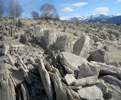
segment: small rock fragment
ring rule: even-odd
[[[67,74],[65,77],[66,82],[69,86],[70,85],[75,81],[76,81],[76,80],[73,74]]]

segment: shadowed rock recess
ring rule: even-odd
[[[21,26],[17,25],[17,21],[9,19],[1,19],[0,28],[0,100],[121,100],[121,26],[115,25],[101,24],[99,23],[95,24],[83,23],[77,24],[72,22],[47,20],[21,20]]]

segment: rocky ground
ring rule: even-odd
[[[0,25],[0,100],[121,100],[121,26],[104,24],[96,23],[98,24],[80,23],[72,23],[63,21],[41,20],[21,20],[21,22],[17,22],[9,19],[2,19]]]

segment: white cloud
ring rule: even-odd
[[[63,10],[63,12],[68,13],[72,12],[74,10],[70,7],[65,7]]]
[[[119,2],[121,2],[121,0],[116,0]]]
[[[66,13],[68,13],[72,12],[77,8],[84,6],[88,4],[87,2],[76,2],[78,3],[74,3],[69,6],[70,7],[65,7],[62,11]]]
[[[105,14],[103,15],[109,14],[107,13],[111,10],[107,7],[99,7],[95,9],[93,14],[96,15],[101,14]]]
[[[80,7],[84,6],[88,4],[87,2],[79,2],[72,4],[72,6],[77,8]]]

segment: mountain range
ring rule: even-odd
[[[111,15],[113,16],[101,15],[91,15],[93,16],[85,17],[76,17],[70,18],[70,21],[75,21],[88,22],[95,23],[99,22],[102,23],[115,24],[121,24],[121,15],[119,16],[115,16]]]

